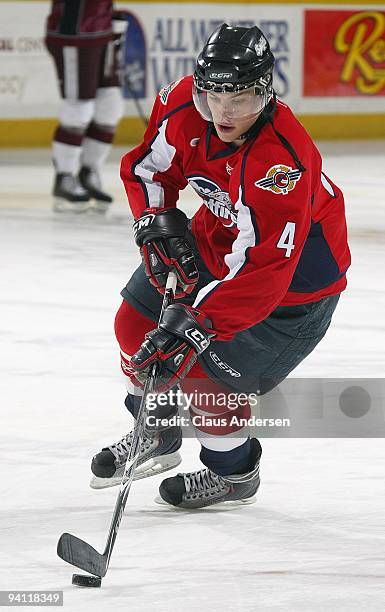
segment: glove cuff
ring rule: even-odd
[[[134,238],[136,243],[139,247],[151,241],[164,238],[177,237],[184,237],[187,229],[188,219],[184,212],[176,208],[163,209],[151,208],[145,210],[142,214],[140,218],[135,221],[133,225]]]
[[[198,310],[183,304],[172,304],[166,308],[159,326],[161,328],[184,340],[188,344],[193,347],[196,353],[200,354],[209,346],[211,339],[215,337],[216,333],[209,318]]]

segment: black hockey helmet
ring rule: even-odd
[[[267,40],[259,28],[255,26],[250,28],[240,27],[232,27],[224,23],[212,33],[197,59],[193,80],[193,96],[196,107],[205,119],[211,120],[211,113],[207,106],[205,92],[226,93],[238,93],[253,88],[255,94],[258,98],[259,111],[266,106],[272,95],[272,75],[274,64],[274,58]]]

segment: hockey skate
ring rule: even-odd
[[[255,495],[260,485],[259,470],[259,464],[262,450],[258,439],[251,439],[251,460],[250,471],[244,474],[237,474],[225,476],[219,476],[207,468],[195,472],[181,474],[164,480],[161,484],[159,490],[160,496],[155,499],[157,503],[164,504],[186,509],[197,509],[225,502],[231,502],[235,505],[255,503]]]
[[[56,174],[53,192],[54,200],[53,209],[57,212],[70,212],[81,213],[87,210],[90,197],[88,193],[80,184],[77,177],[69,173],[59,173]]]
[[[178,451],[182,442],[182,435],[180,426],[174,426],[161,431],[146,433],[141,447],[140,453],[135,471],[134,480],[140,479],[161,473],[175,467],[181,463],[181,457]],[[120,484],[133,438],[133,431],[119,441],[105,448],[93,457],[91,467],[93,475],[90,484],[91,488],[98,489],[111,487]]]
[[[102,188],[100,176],[97,170],[89,167],[83,166],[79,173],[79,179],[80,183],[94,201],[91,208],[96,212],[103,214],[107,211],[113,200],[112,196],[105,192]]]

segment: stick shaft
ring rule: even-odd
[[[113,548],[133,479],[137,461],[144,434],[147,413],[146,402],[148,394],[153,392],[155,386],[158,373],[158,365],[156,361],[151,367],[145,384],[141,401],[137,416],[132,443],[120,487],[111,523],[103,556],[106,556],[106,572],[108,567]],[[172,302],[175,292],[177,282],[177,278],[174,271],[170,271],[168,277],[160,315],[158,325],[162,318],[165,310]]]

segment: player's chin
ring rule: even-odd
[[[226,124],[222,124],[216,123],[215,125],[217,133],[220,139],[225,142],[230,142],[234,140],[239,136],[237,128],[234,126]]]

